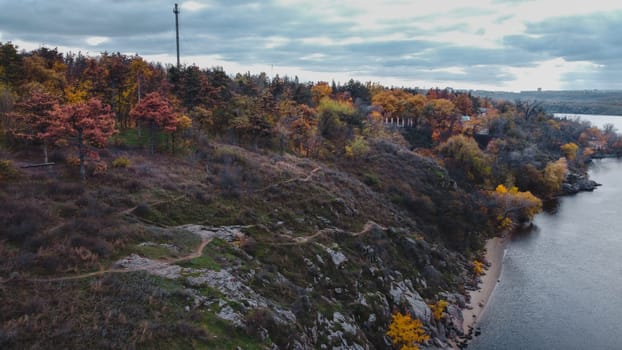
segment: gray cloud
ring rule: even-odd
[[[545,21],[528,23],[525,34],[506,37],[498,48],[479,48],[421,39],[435,34],[460,32],[469,25],[469,17],[487,15],[499,24],[516,18],[510,14],[495,15],[492,10],[470,6],[422,17],[415,12],[398,20],[377,20],[379,26],[369,27],[357,22],[355,15],[363,13],[361,8],[334,6],[324,10],[331,15],[319,16],[303,6],[285,6],[273,1],[211,0],[206,7],[193,11],[182,7],[180,21],[182,55],[214,55],[243,65],[260,64],[297,67],[311,71],[334,72],[350,72],[356,79],[356,74],[412,80],[431,80],[500,85],[513,81],[516,77],[508,72],[507,67],[532,67],[538,62],[560,57],[568,61],[588,61],[603,65],[602,69],[589,72],[575,72],[562,77],[567,87],[578,81],[596,86],[611,77],[622,78],[622,69],[616,63],[622,55],[622,37],[618,33],[622,18],[622,12],[549,19]],[[143,55],[174,54],[174,30],[173,1],[155,0],[90,0],[44,1],[30,0],[18,1],[0,0],[0,32],[2,41],[19,40],[47,45],[76,47],[95,52],[101,51],[135,53]],[[107,41],[90,46],[84,41],[91,36],[107,37]],[[486,26],[472,29],[477,36],[486,34]],[[432,24],[435,19],[452,19],[441,26]],[[522,0],[499,0],[498,3],[516,3]],[[328,38],[329,43],[325,43],[311,38]],[[361,38],[364,42],[358,43],[352,38]],[[383,37],[394,39],[377,40]]]
[[[589,61],[606,64],[618,60],[622,55],[622,38],[619,33],[622,22],[622,12],[600,13],[587,16],[560,17],[541,22],[530,23],[527,28],[526,34],[506,37],[505,45],[531,52],[545,53],[553,57],[561,57],[569,61]]]

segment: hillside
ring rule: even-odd
[[[468,197],[458,189],[442,167],[399,146],[380,142],[369,159],[333,166],[307,159],[251,152],[238,147],[214,143],[204,159],[186,160],[132,156],[128,168],[114,168],[82,187],[71,178],[72,165],[57,164],[51,169],[19,170],[8,189],[3,190],[5,214],[3,235],[10,240],[2,245],[2,313],[5,322],[4,344],[37,348],[51,344],[74,347],[84,343],[102,347],[131,343],[147,347],[167,348],[172,344],[202,344],[207,348],[274,343],[281,347],[316,348],[319,344],[382,347],[385,328],[393,308],[403,305],[413,308],[423,318],[431,316],[425,300],[434,301],[441,291],[455,301],[453,314],[458,315],[464,289],[469,263],[464,257],[443,247],[442,237],[480,248],[481,240],[467,241],[461,228],[474,226],[473,218],[445,214],[467,211]],[[214,232],[200,257],[174,263],[167,269],[158,268],[124,273],[123,269],[103,274],[118,261],[133,254],[152,259],[175,258],[189,254],[201,241],[194,231]],[[432,325],[431,330],[443,340],[461,330],[459,317]],[[61,276],[75,276],[92,271],[103,271],[99,274],[65,280]],[[226,336],[231,345],[223,345],[221,338]],[[28,230],[36,236],[19,237]],[[32,331],[42,335],[32,339]],[[443,222],[428,218],[444,217]]]
[[[611,130],[599,130],[571,120],[556,119],[541,110],[445,90],[429,90],[425,94],[352,81],[340,86],[249,74],[230,76],[218,68],[166,67],[119,54],[103,54],[97,57],[67,56],[48,49],[20,53],[9,43],[3,45],[0,75],[0,294],[0,347],[9,349],[38,348],[251,349],[391,349],[404,345],[443,349],[464,342],[462,309],[470,306],[467,291],[475,289],[486,266],[483,249],[487,239],[528,225],[546,201],[554,201],[557,196],[596,187],[585,175],[586,164],[596,152],[621,153],[620,137]],[[403,335],[392,332],[405,324],[413,326]],[[417,341],[402,342],[400,335]]]

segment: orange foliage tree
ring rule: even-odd
[[[40,87],[35,87],[25,94],[19,102],[15,104],[15,110],[9,115],[14,122],[13,127],[9,130],[14,137],[29,140],[39,141],[43,144],[44,162],[48,163],[48,145],[55,136],[50,132],[55,116],[53,113],[54,107],[58,104],[58,99],[47,92]]]
[[[131,117],[138,121],[144,121],[148,123],[150,127],[150,153],[153,154],[155,146],[155,129],[158,128],[166,132],[174,132],[177,128],[178,119],[173,110],[173,108],[168,100],[163,96],[156,92],[154,92],[147,95],[134,107],[130,113]]]
[[[100,100],[93,98],[86,102],[82,102],[60,106],[56,106],[53,113],[55,117],[54,122],[49,129],[49,133],[65,140],[74,139],[79,152],[80,170],[81,179],[86,179],[85,164],[85,157],[87,153],[93,157],[98,157],[97,153],[92,147],[103,147],[110,136],[116,133],[114,116],[109,105],[104,105]]]

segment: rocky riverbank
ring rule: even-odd
[[[562,185],[562,194],[567,195],[575,194],[581,192],[588,191],[592,191],[597,188],[600,184],[590,179],[587,174],[573,173],[569,173],[567,176],[565,181]]]

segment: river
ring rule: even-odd
[[[610,124],[614,125],[618,132],[622,132],[622,116],[608,115],[601,115],[579,114],[555,113],[554,114],[555,117],[573,119],[578,118],[582,120],[590,121],[595,127],[603,128],[605,124]]]
[[[506,250],[500,280],[495,289],[478,324],[482,333],[468,345],[472,349],[622,349],[622,338],[620,334],[622,322],[622,241],[622,159],[603,159],[594,161],[590,169],[590,177],[603,185],[593,192],[561,198],[554,212],[540,214],[534,220],[535,228],[531,231],[515,235]],[[622,125],[616,125],[617,130],[622,130]],[[592,124],[599,125],[597,120]]]

